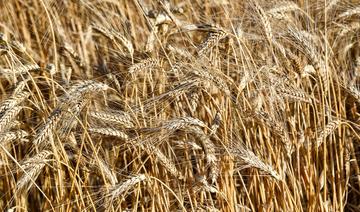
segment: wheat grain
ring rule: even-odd
[[[84,63],[80,56],[74,49],[70,43],[66,42],[65,41],[64,47],[63,45],[64,50],[70,54],[75,60],[80,67],[84,67],[85,64]],[[51,70],[50,73],[52,73]],[[54,70],[53,73],[55,72]],[[54,68],[56,68],[55,66]]]
[[[203,189],[211,193],[219,193],[218,189],[215,187],[211,185],[210,186],[208,182],[207,181],[206,176],[198,176],[196,177],[197,181],[197,185],[195,185],[196,187],[195,186],[196,191],[198,191],[202,189]]]
[[[278,86],[276,89],[279,94],[285,97],[296,100],[296,101],[300,101],[308,103],[312,103],[312,102],[311,98],[307,96],[307,94],[302,91],[298,89],[289,88],[285,88],[281,86]]]
[[[192,113],[195,113],[196,109],[197,109],[200,96],[199,91],[195,92],[191,92],[189,97],[190,99],[189,98],[190,104],[190,109]]]

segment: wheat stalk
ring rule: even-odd
[[[84,62],[83,61],[79,55],[74,49],[70,43],[66,42],[65,41],[64,47],[63,45],[64,50],[70,54],[71,56],[72,57],[73,57],[80,67],[83,67],[84,66]]]
[[[177,140],[179,141],[171,141],[174,143],[183,148],[190,147],[190,149],[195,150],[202,150],[202,147],[195,143],[196,142],[188,141],[183,141]]]

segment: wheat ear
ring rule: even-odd
[[[101,134],[103,135],[116,137],[121,139],[126,140],[130,137],[129,136],[123,132],[112,128],[92,128],[94,127],[88,129],[88,131],[95,133]]]
[[[103,121],[110,124],[114,123],[115,124],[119,124],[125,127],[126,128],[133,128],[134,126],[130,117],[129,114],[128,114],[124,112],[117,112],[117,113],[102,111],[97,112],[95,111],[91,111],[89,114],[90,116]]]
[[[20,191],[26,190],[26,191],[30,189],[32,182],[34,182],[38,176],[45,165],[45,159],[46,159],[52,154],[50,151],[44,150],[33,157],[28,159],[21,163],[21,169],[26,171],[25,172],[22,176],[17,182],[17,190]]]
[[[245,148],[240,144],[236,145],[231,146],[229,150],[232,155],[236,158],[238,158],[244,161],[248,166],[260,169],[260,170],[265,172],[269,174],[273,177],[278,180],[281,180],[281,176],[275,171],[273,167],[265,163],[250,150],[246,148]]]
[[[3,132],[9,128],[10,124],[10,122],[14,120],[14,119],[21,110],[23,108],[20,106],[15,106],[10,109],[6,111],[2,114],[0,114],[1,115],[2,115],[0,119],[0,132]]]
[[[5,111],[10,109],[17,105],[23,101],[27,98],[29,97],[30,93],[25,91],[24,92],[14,93],[16,94],[10,97],[10,98],[6,100],[2,103],[1,102],[0,109],[0,114],[5,112]]]

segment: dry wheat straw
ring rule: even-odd
[[[206,80],[213,83],[228,96],[231,96],[231,92],[226,82],[221,78],[217,76],[215,76],[208,71],[200,69],[192,69],[191,72],[193,74],[201,78],[199,79],[202,80]]]
[[[24,90],[27,85],[27,84],[29,80],[28,78],[27,78],[23,80],[18,83],[17,83],[12,95],[16,95]]]
[[[63,45],[64,50],[70,54],[71,56],[72,57],[73,57],[80,67],[83,67],[85,65],[79,54],[75,51],[71,44],[67,42],[65,42],[64,47]],[[54,73],[54,71],[50,71],[50,73]],[[56,68],[54,65],[54,69]]]
[[[7,37],[4,33],[0,33],[0,43],[7,43],[8,42],[8,38]]]
[[[196,92],[195,90],[195,92],[191,92],[189,97],[190,105],[190,109],[192,113],[195,113],[196,109],[197,109],[200,96],[199,91]]]
[[[2,46],[0,43],[0,56],[2,56],[8,53],[9,50],[8,49],[6,46]]]
[[[259,121],[260,123],[264,123],[269,129],[269,130],[274,132],[276,134],[275,135],[279,136],[281,140],[284,145],[287,152],[288,157],[292,154],[293,150],[293,146],[291,141],[290,141],[286,126],[283,122],[275,119],[269,114],[264,111],[260,111],[258,110],[252,113],[252,115],[254,115],[255,120]]]
[[[153,27],[148,37],[145,47],[145,52],[151,52],[155,49],[156,37],[158,32],[158,28],[157,26],[153,26]]]
[[[74,103],[73,101],[71,104],[67,105],[62,105],[60,108],[67,112],[63,114],[63,117],[59,127],[60,132],[59,135],[61,137],[65,136],[66,134],[76,127],[78,122],[77,118],[80,114],[82,110],[85,106],[87,102],[86,98],[81,100],[78,100]]]
[[[191,58],[192,56],[187,50],[177,47],[175,47],[170,44],[167,47],[167,49],[175,54],[176,54],[184,58]]]
[[[109,38],[110,40],[115,41],[115,39],[119,40],[121,44],[125,47],[130,54],[133,55],[134,51],[134,48],[132,42],[128,40],[125,36],[122,35],[118,32],[113,29],[109,29],[102,26],[94,25],[92,25],[93,29],[94,29],[103,34],[104,36]]]
[[[331,0],[330,2],[329,0],[325,8],[325,12],[328,12],[336,6],[336,4],[340,2],[340,0]]]
[[[298,89],[290,88],[289,87],[285,88],[281,86],[278,86],[276,89],[278,93],[282,96],[292,99],[297,100],[295,101],[300,101],[308,103],[312,103],[312,101],[310,97],[308,97],[306,93]]]
[[[20,42],[16,40],[11,40],[10,42],[10,46],[21,53],[25,53],[26,52],[26,48],[23,43]]]
[[[209,185],[208,180],[207,182],[206,176],[197,176],[196,178],[195,191],[197,191],[197,192],[203,189],[208,192],[213,193],[219,193],[218,189],[215,187],[211,185]]]
[[[360,103],[360,93],[358,89],[354,86],[347,86],[347,90],[351,96],[353,96],[358,103]]]
[[[356,33],[360,28],[360,23],[358,22],[353,22],[350,24],[345,26],[340,32],[338,36],[339,36],[339,38],[343,37],[347,35],[349,35],[347,34],[351,32]]]
[[[9,125],[7,129],[19,129],[22,123],[21,122],[17,120],[13,120]]]
[[[315,42],[313,36],[310,34],[306,32],[291,28],[290,27],[289,32],[290,34],[303,49],[306,53],[307,56],[311,61],[314,66],[315,70],[317,71],[319,75],[321,80],[322,80],[325,91],[327,91],[329,86],[328,84],[329,80],[328,75],[329,74],[324,60],[321,57],[316,49],[314,42]]]

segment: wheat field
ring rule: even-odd
[[[231,211],[235,212],[260,211],[325,211],[360,211],[360,64],[360,0],[301,0],[287,1],[265,0],[18,0],[0,0],[0,211]]]

